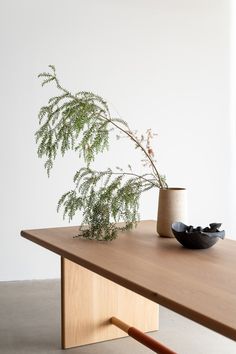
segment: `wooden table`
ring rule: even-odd
[[[114,315],[145,331],[158,329],[157,312],[158,303],[229,338],[236,340],[236,242],[228,239],[220,240],[214,247],[204,250],[191,250],[183,248],[175,239],[159,238],[155,230],[157,224],[153,221],[142,221],[135,230],[120,234],[118,239],[111,242],[92,241],[74,238],[78,231],[78,227],[64,227],[22,231],[20,235],[56,253],[62,257],[62,346],[64,348],[125,336],[120,330],[109,324],[109,318]]]

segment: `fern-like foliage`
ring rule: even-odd
[[[117,230],[131,229],[138,219],[139,200],[141,193],[155,186],[155,181],[150,181],[146,179],[146,175],[140,176],[134,176],[128,179],[126,174],[114,172],[110,169],[103,171],[98,171],[87,168],[81,168],[75,175],[74,179],[75,185],[75,189],[64,194],[60,199],[58,203],[58,211],[62,206],[64,209],[64,216],[68,216],[71,221],[78,210],[83,210],[84,221],[81,227],[82,235],[87,238],[101,240],[113,240],[117,235]],[[115,223],[124,222],[124,226],[117,227]]]
[[[64,216],[71,220],[80,209],[83,214],[83,220],[79,235],[86,238],[100,240],[111,240],[117,237],[118,230],[131,229],[139,219],[139,201],[141,193],[154,187],[161,188],[167,188],[165,177],[159,174],[154,162],[149,145],[150,135],[149,130],[148,149],[142,145],[143,137],[139,139],[131,130],[127,122],[120,118],[111,117],[107,102],[101,97],[91,92],[82,91],[73,94],[60,85],[54,65],[49,65],[50,71],[42,73],[38,76],[42,79],[42,86],[53,82],[58,90],[58,95],[50,98],[47,105],[42,107],[39,112],[39,121],[40,127],[36,133],[36,139],[38,146],[38,157],[46,157],[45,167],[49,176],[58,152],[63,155],[70,150],[77,151],[84,162],[82,167],[76,173],[74,177],[75,188],[61,196],[58,205],[58,211],[62,206],[64,210]],[[124,172],[119,166],[115,172],[110,169],[103,171],[92,170],[91,165],[98,154],[109,148],[109,133],[114,128],[127,137],[134,143],[134,147],[140,149],[151,169],[150,173],[143,175],[136,175],[129,164],[129,172]],[[123,226],[116,226],[119,221],[123,221]]]
[[[94,160],[96,155],[108,148],[109,132],[108,127],[110,114],[106,103],[101,97],[90,92],[79,92],[73,95],[68,91],[62,88],[58,81],[56,74],[55,67],[51,65],[52,73],[44,72],[38,76],[43,79],[42,86],[54,81],[61,94],[49,99],[48,104],[40,109],[39,116],[40,129],[36,133],[36,141],[38,144],[38,157],[46,157],[45,167],[49,176],[49,174],[58,151],[63,155],[69,150],[78,151],[80,156],[83,156],[85,162],[88,166]]]

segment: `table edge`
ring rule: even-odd
[[[116,274],[90,262],[80,257],[74,255],[58,247],[29,234],[28,232],[34,230],[22,230],[20,234],[24,238],[33,242],[51,251],[56,254],[84,267],[85,268],[130,290],[134,292],[175,312],[208,328],[235,341],[236,341],[236,329],[223,324],[220,322],[210,318],[191,309],[187,308],[187,307],[150,290],[120,276]]]

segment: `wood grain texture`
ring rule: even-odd
[[[175,239],[169,239],[158,237],[155,230],[157,222],[151,221],[144,221],[139,223],[138,228],[132,231],[122,233],[117,240],[110,242],[104,242],[84,240],[72,237],[78,233],[78,227],[69,227],[22,231],[22,236],[84,267],[137,293],[232,339],[236,340],[236,242],[228,239],[219,242],[211,248],[203,250],[191,250],[183,248]]]
[[[151,301],[119,285],[62,257],[62,275],[61,279],[62,283],[62,348],[70,348],[76,346],[93,343],[123,337],[125,336],[124,332],[111,324],[110,320],[112,316],[118,316],[131,324],[140,328],[145,332],[158,330],[158,305]]]

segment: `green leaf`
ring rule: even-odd
[[[123,230],[129,230],[134,227],[139,219],[139,201],[141,193],[154,187],[167,186],[165,176],[161,176],[158,180],[155,174],[135,175],[132,171],[131,165],[128,165],[128,172],[124,172],[122,168],[117,165],[115,173],[109,168],[104,171],[93,170],[90,166],[98,155],[109,149],[109,141],[110,133],[114,128],[126,135],[132,140],[136,147],[143,151],[129,127],[127,122],[120,118],[111,117],[107,102],[100,96],[88,91],[83,91],[73,94],[61,86],[54,65],[49,65],[50,72],[44,72],[38,75],[42,82],[42,86],[53,83],[58,91],[56,95],[49,98],[48,103],[41,108],[38,115],[39,127],[35,134],[38,156],[45,159],[44,166],[49,176],[51,170],[58,155],[63,155],[70,151],[76,152],[82,160],[82,167],[74,174],[74,189],[63,194],[59,200],[57,207],[58,211],[63,209],[63,216],[71,220],[78,212],[82,211],[83,219],[80,235],[88,239],[105,240],[111,240],[117,237],[118,233]],[[122,226],[116,226],[119,221],[125,222]]]

